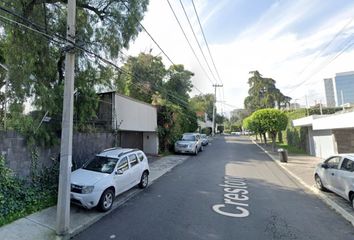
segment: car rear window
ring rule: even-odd
[[[137,153],[137,154],[140,162],[144,160],[144,157],[142,153],[140,152]]]

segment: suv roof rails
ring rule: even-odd
[[[122,157],[121,156],[126,154],[129,153],[137,151],[140,151],[140,149],[136,149],[138,148],[134,149],[129,149],[128,151],[122,152],[118,154],[118,157]]]
[[[114,148],[109,148],[102,151],[101,153],[102,153],[113,150],[120,149],[122,148],[120,147],[112,147]]]

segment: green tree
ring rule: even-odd
[[[277,102],[279,109],[282,104],[290,102],[291,98],[284,96],[275,86],[276,81],[271,78],[265,78],[257,71],[249,72],[254,75],[249,78],[248,83],[250,87],[248,92],[249,96],[246,97],[244,101],[245,108],[251,110],[252,112],[256,110],[267,108],[274,108]]]
[[[3,47],[3,59],[9,69],[9,87],[8,91],[11,102],[18,104],[23,103],[30,97],[33,101],[33,106],[37,109],[44,112],[48,111],[50,116],[56,116],[59,120],[61,116],[64,74],[65,44],[55,44],[52,40],[17,25],[7,24],[1,22],[0,26],[4,31],[0,40]],[[120,49],[129,47],[129,42],[137,36],[140,30],[139,22],[147,8],[148,0],[136,0],[126,1],[104,0],[100,1],[92,0],[77,0],[76,33],[76,43],[86,49],[97,53],[113,60],[118,60]],[[98,85],[111,86],[111,81],[113,74],[117,74],[117,71],[95,59],[81,51],[76,51],[76,65],[75,69],[76,75],[75,88],[78,94],[78,100],[75,104],[75,115],[82,124],[94,116],[94,108],[97,104],[98,99],[94,94],[94,90]],[[66,33],[66,16],[67,0],[30,0],[14,1],[6,0],[0,2],[0,6],[6,8],[22,17],[22,19],[10,15],[6,16],[51,35],[56,34],[64,37]]]
[[[117,88],[119,92],[145,102],[151,103],[153,94],[157,91],[161,92],[163,85],[163,80],[167,73],[161,57],[154,56],[150,54],[140,53],[137,57],[129,56],[126,62],[123,66],[123,73],[119,75],[115,82]]]
[[[183,102],[188,103],[190,97],[189,96],[189,92],[191,92],[193,85],[191,81],[191,77],[195,74],[185,69],[183,65],[173,65],[168,69],[166,78],[167,80],[164,84],[163,86],[164,90],[162,93],[165,98],[171,101],[176,102],[183,104]],[[177,97],[178,99],[175,98]]]
[[[207,113],[209,121],[210,120],[212,120],[213,113],[214,95],[215,94],[199,94],[201,95],[197,95],[191,98],[190,103],[193,109],[197,112],[202,112]],[[201,120],[204,120],[204,116],[203,119]]]
[[[288,119],[286,114],[282,111],[275,109],[262,109],[257,111],[252,114],[252,121],[259,125],[261,129],[265,130],[264,131],[269,133],[272,140],[273,151],[275,150],[276,144],[276,136],[278,132],[286,129],[288,123]]]

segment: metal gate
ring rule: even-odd
[[[120,137],[121,135],[121,147],[126,148],[137,148],[141,150],[143,150],[143,132],[136,132],[122,131]]]

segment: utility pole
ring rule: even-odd
[[[213,86],[215,90],[214,93],[214,98],[213,111],[213,115],[212,130],[212,136],[216,135],[215,134],[215,118],[216,112],[215,114],[216,108],[216,91],[217,87],[223,87],[223,85],[217,84],[215,84],[211,85]]]
[[[308,104],[308,100],[307,95],[305,95],[306,105],[306,116],[309,116],[309,112],[308,108],[309,108]]]
[[[344,103],[344,99],[343,92],[341,89],[341,94],[342,108],[343,112],[345,110]]]
[[[69,0],[67,6],[67,38],[68,42],[66,47],[65,72],[65,80],[64,91],[63,108],[62,127],[61,140],[60,163],[59,186],[58,193],[57,212],[56,233],[59,235],[68,235],[70,226],[70,189],[71,183],[70,179],[71,175],[72,157],[72,145],[73,123],[73,115],[74,81],[75,59],[75,53],[73,44],[75,40],[75,26],[76,4],[76,0]]]
[[[4,69],[6,70],[5,84],[4,101],[4,117],[3,119],[4,129],[6,132],[7,124],[6,126],[7,118],[7,95],[8,89],[9,73],[9,69],[4,65],[0,63],[0,66]]]
[[[322,100],[320,100],[320,115],[323,115],[322,106]]]

